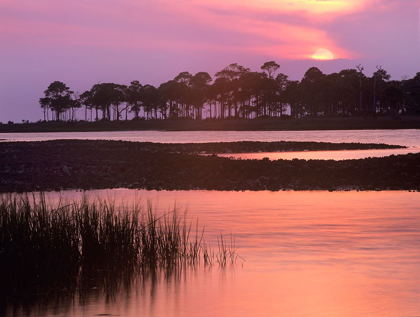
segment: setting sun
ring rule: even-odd
[[[315,53],[312,55],[312,59],[321,60],[330,60],[334,59],[334,54],[333,56],[332,52],[327,49],[323,49],[323,48],[321,49],[317,49]]]

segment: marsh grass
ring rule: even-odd
[[[144,210],[138,202],[130,206],[117,205],[114,200],[97,198],[93,202],[86,198],[68,203],[61,201],[55,205],[47,203],[44,194],[38,196],[18,195],[0,196],[0,294],[3,298],[15,296],[27,292],[34,294],[60,290],[90,289],[92,281],[108,289],[117,289],[121,283],[128,285],[131,277],[157,268],[178,269],[186,265],[194,266],[203,263],[210,266],[217,262],[221,268],[236,261],[236,248],[232,242],[228,247],[220,236],[218,252],[214,253],[204,241],[204,228],[200,230],[197,222],[194,226],[188,221],[185,214],[175,207],[159,216],[150,203]]]
[[[234,236],[231,233],[230,237],[230,241],[227,241],[224,239],[222,234],[220,234],[220,238],[219,236],[217,240],[218,247],[218,251],[214,257],[215,257],[216,261],[219,265],[220,267],[224,268],[229,264],[236,264],[237,260],[240,259],[244,261],[245,261],[242,257],[237,254],[237,249]]]

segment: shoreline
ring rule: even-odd
[[[238,141],[234,142],[218,142],[196,143],[167,143],[145,142],[136,142],[137,147],[142,148],[142,150],[152,153],[158,152],[167,153],[198,154],[212,155],[215,154],[227,154],[250,153],[275,152],[324,151],[359,150],[399,149],[408,149],[407,146],[372,143],[339,143],[323,142],[301,141],[275,141],[271,142],[255,141]],[[109,141],[112,142],[128,142],[133,143],[130,141]]]
[[[166,131],[295,131],[328,130],[375,130],[382,129],[386,130],[391,129],[420,129],[420,116],[401,116],[396,118],[390,117],[343,117],[327,118],[323,117],[315,118],[265,118],[247,119],[237,118],[196,120],[190,119],[162,120],[140,120],[87,122],[89,121],[48,122],[0,124],[0,133],[30,133],[53,132],[88,132],[111,131],[145,131],[149,130]]]
[[[194,190],[249,191],[268,190],[274,191],[285,190],[326,190],[330,191],[345,190],[420,190],[420,153],[385,157],[338,161],[308,160],[234,160],[213,155],[207,156],[183,153],[176,153],[163,149],[157,151],[145,150],[144,145],[133,142],[114,141],[57,140],[57,141],[21,142],[0,143],[0,193],[44,191],[81,190],[121,188],[157,190]]]

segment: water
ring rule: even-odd
[[[420,152],[420,148],[410,148],[408,149],[400,149],[378,150],[355,150],[333,151],[314,151],[292,152],[269,152],[247,153],[218,154],[218,156],[225,157],[230,157],[236,159],[259,159],[268,158],[271,160],[285,159],[284,160],[300,159],[331,160],[338,160],[361,159],[372,157],[384,157],[394,155],[403,155],[411,153],[416,153]]]
[[[128,202],[139,197],[157,204],[159,211],[169,210],[174,203],[188,208],[188,217],[199,220],[199,225],[206,227],[206,239],[215,246],[216,237],[222,232],[226,238],[233,232],[238,248],[237,253],[246,259],[226,269],[199,267],[169,274],[152,275],[140,280],[117,294],[115,298],[108,298],[98,290],[92,290],[85,299],[65,300],[36,305],[29,313],[23,310],[17,310],[14,316],[97,316],[103,314],[126,316],[170,317],[193,316],[328,316],[419,316],[420,310],[420,192],[331,192],[316,191],[306,192],[270,192],[162,191],[120,190],[91,192],[91,195],[111,196]],[[70,191],[62,193],[67,197],[74,198],[80,197],[80,193]],[[7,315],[12,316],[13,312],[9,309]]]
[[[92,316],[108,315],[160,317],[255,316],[313,316],[317,317],[356,316],[420,316],[420,193],[416,192],[280,192],[152,191],[119,189],[110,191],[94,191],[90,195],[113,196],[127,203],[139,196],[156,204],[162,212],[175,204],[188,208],[188,216],[206,228],[206,238],[215,248],[217,238],[222,232],[225,237],[234,234],[239,255],[246,259],[223,270],[215,265],[211,268],[200,266],[170,273],[162,272],[139,279],[110,298],[99,290],[91,289],[84,298],[70,299],[65,292],[55,300],[40,300],[29,308],[19,309],[8,308],[3,314],[7,316]],[[267,131],[235,132],[231,131],[163,132],[156,131],[67,133],[1,134],[0,139],[24,141],[36,141],[58,139],[100,139],[173,143],[252,141],[308,141],[382,143],[404,145],[411,148],[403,150],[343,151],[278,153],[253,153],[255,158],[273,155],[272,159],[281,158],[293,158],[344,159],[418,152],[420,147],[420,130],[361,130],[355,131]],[[62,194],[70,198],[81,197],[79,192],[69,191]],[[57,199],[56,194],[51,193],[53,199]]]
[[[84,139],[95,140],[99,139],[144,142],[179,143],[231,142],[240,141],[304,141],[327,142],[339,143],[344,142],[377,143],[383,143],[410,146],[413,147],[420,147],[420,130],[339,130],[333,131],[328,131],[181,131],[177,132],[155,131],[125,131],[103,132],[66,132],[44,133],[6,133],[0,134],[0,139],[11,141],[37,141],[61,139]]]
[[[244,159],[259,159],[266,157],[273,160],[278,159],[331,159],[338,160],[385,156],[420,152],[420,130],[341,130],[337,131],[223,131],[196,131],[174,132],[152,131],[84,132],[42,133],[21,133],[1,134],[0,139],[8,141],[39,141],[59,139],[85,139],[94,140],[98,139],[131,141],[138,142],[184,143],[226,142],[243,141],[307,141],[340,143],[344,142],[381,143],[408,146],[409,149],[354,151],[334,151],[274,153],[253,153],[229,154],[224,156],[240,157]]]

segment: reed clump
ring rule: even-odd
[[[27,291],[34,293],[43,293],[54,290],[82,288],[82,277],[132,274],[139,271],[165,267],[170,268],[185,265],[197,265],[202,259],[206,266],[216,262],[223,268],[226,264],[226,259],[225,249],[219,247],[220,251],[215,253],[208,248],[204,240],[204,230],[199,230],[197,224],[193,227],[175,207],[159,217],[150,203],[144,211],[137,202],[131,206],[118,206],[110,199],[97,199],[92,202],[85,198],[71,203],[59,203],[57,207],[47,203],[44,194],[38,197],[9,195],[0,197],[0,296],[9,297]]]

